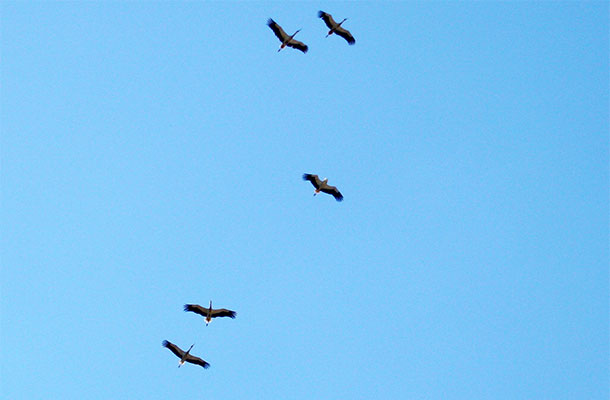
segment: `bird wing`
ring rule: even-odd
[[[341,201],[343,200],[343,196],[336,187],[328,185],[326,185],[320,189],[322,192],[333,195],[337,201]]]
[[[211,315],[213,317],[229,317],[234,319],[236,315],[236,312],[231,310],[226,309],[222,308],[224,309],[213,309]]]
[[[282,43],[289,37],[281,27],[274,20],[270,18],[267,23],[267,24]]]
[[[184,354],[184,351],[182,350],[176,345],[166,340],[164,340],[162,344],[163,346],[167,348],[174,353],[177,357],[182,358]]]
[[[355,40],[351,33],[347,30],[341,27],[338,27],[335,31],[336,34],[342,37],[351,45],[355,44]]]
[[[205,308],[199,305],[193,304],[185,304],[184,307],[184,311],[187,312],[193,312],[203,316],[207,316],[208,308]]]
[[[297,49],[303,52],[303,53],[307,53],[309,47],[302,42],[292,39],[287,43],[285,44],[288,46]]]
[[[334,20],[331,15],[322,11],[319,11],[318,13],[318,17],[324,20],[325,23],[329,29],[333,29],[337,24]]]
[[[189,354],[186,358],[185,361],[193,364],[199,365],[206,369],[210,367],[210,364],[200,358]]]
[[[307,180],[311,182],[313,186],[317,189],[319,189],[321,185],[321,182],[318,176],[319,175],[311,174],[303,174],[303,180]]]

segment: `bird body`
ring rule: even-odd
[[[206,326],[211,322],[213,318],[220,317],[229,317],[234,319],[236,315],[236,312],[231,310],[225,309],[212,309],[212,301],[210,301],[210,306],[207,308],[199,305],[193,304],[188,304],[184,305],[184,312],[193,312],[197,314],[201,315],[205,318]]]
[[[201,366],[206,369],[209,368],[210,364],[198,357],[191,355],[190,352],[194,345],[191,345],[188,351],[185,352],[176,345],[166,340],[162,342],[163,347],[167,348],[178,357],[180,358],[178,367],[180,367],[186,362]]]
[[[279,24],[277,24],[274,20],[270,18],[267,23],[267,24],[281,42],[280,49],[279,47],[278,52],[287,46],[297,49],[305,53],[308,51],[308,46],[301,42],[294,39],[294,37],[300,30],[298,30],[291,36],[286,33]]]
[[[310,174],[303,174],[303,179],[311,182],[315,189],[314,196],[321,192],[327,193],[332,195],[337,201],[343,201],[343,196],[335,186],[328,185],[328,179],[326,178],[321,181],[318,175]]]
[[[322,11],[318,11],[318,17],[322,19],[330,30],[326,36],[327,37],[334,33],[342,37],[347,41],[349,45],[355,44],[355,40],[351,33],[340,25],[348,19],[346,18],[342,20],[342,21],[338,23],[333,19],[331,15]]]
[[[188,350],[184,353],[179,362],[179,366],[177,367],[181,367],[183,365],[190,354],[189,354],[194,345],[194,344],[190,346]]]

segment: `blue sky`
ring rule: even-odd
[[[284,399],[607,399],[609,394],[609,233],[608,2],[194,2],[1,2],[1,183],[2,187],[1,386],[6,399],[132,399],[137,398]],[[237,310],[236,320],[216,320],[206,328],[201,317],[181,311],[184,303],[209,303]],[[270,17],[311,47],[307,55],[289,48],[278,53],[279,42],[264,23]],[[346,22],[357,41],[355,47],[331,35],[315,14],[321,9]],[[191,365],[177,369],[177,358],[160,345],[165,338],[210,362],[210,370]],[[343,191],[344,203],[325,195],[313,197],[313,187],[300,179],[305,172],[318,174]]]

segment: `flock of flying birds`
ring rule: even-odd
[[[269,19],[267,24],[281,42],[278,52],[287,46],[297,49],[305,53],[308,51],[308,46],[301,42],[294,39],[294,37],[301,29],[297,30],[293,35],[287,35],[280,25],[277,24],[273,19]],[[318,11],[318,17],[324,21],[329,30],[326,37],[330,35],[335,34],[343,38],[351,45],[355,44],[355,40],[352,34],[347,30],[341,26],[348,18],[344,18],[339,24],[333,19],[332,15],[322,11]],[[343,201],[343,196],[337,188],[328,184],[328,178],[321,179],[316,175],[307,173],[303,175],[303,179],[311,182],[315,189],[314,196],[321,192],[332,195],[338,201]]]
[[[236,312],[228,309],[212,309],[212,302],[211,300],[208,308],[193,304],[188,304],[184,305],[184,312],[193,312],[204,317],[206,326],[211,322],[213,318],[220,317],[229,317],[234,319],[236,315]],[[178,368],[186,362],[201,366],[206,369],[209,368],[210,364],[204,360],[200,358],[190,354],[191,349],[193,348],[194,344],[190,346],[190,347],[186,352],[176,345],[166,340],[163,340],[162,345],[167,348],[178,357],[180,358]]]
[[[297,49],[305,53],[308,51],[308,46],[301,42],[294,39],[295,35],[301,30],[299,29],[292,35],[288,35],[273,19],[269,19],[267,24],[275,34],[281,42],[278,52],[287,46]],[[327,37],[330,35],[335,34],[342,37],[351,45],[355,44],[355,40],[351,33],[340,25],[348,19],[346,18],[338,23],[335,21],[331,15],[322,11],[318,11],[318,17],[322,19],[330,30],[326,36]]]
[[[189,312],[193,312],[204,317],[206,326],[216,317],[229,317],[234,319],[236,316],[236,312],[228,309],[213,309],[211,300],[209,307],[205,307],[194,304],[188,304],[184,305],[184,311]],[[283,29],[272,19],[269,19],[267,24],[273,31],[278,38],[282,42],[278,52],[287,46],[294,48],[306,53],[309,47],[301,42],[294,39],[294,37],[301,29],[297,30],[293,35],[287,35]],[[204,368],[209,368],[210,364],[204,360],[189,353],[195,344],[191,345],[187,351],[183,350],[175,344],[165,340],[161,343],[180,359],[178,367],[182,366],[186,362],[198,365]],[[315,189],[314,196],[321,192],[332,195],[338,201],[343,201],[343,196],[335,186],[328,185],[328,178],[320,179],[318,175],[305,173],[302,177],[305,180],[311,182]],[[331,15],[320,10],[318,13],[319,18],[323,19],[329,29],[327,37],[333,33],[342,37],[351,45],[355,44],[355,40],[349,31],[341,27],[340,25],[348,19],[344,19],[338,23],[334,21]]]

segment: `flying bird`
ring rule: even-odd
[[[206,369],[210,367],[210,364],[198,357],[189,354],[194,345],[191,345],[188,351],[185,352],[176,345],[164,339],[162,345],[167,348],[175,354],[180,359],[178,367],[182,366],[186,362],[194,364],[199,365]]]
[[[333,195],[337,201],[343,201],[343,196],[336,187],[327,184],[328,180],[326,177],[323,181],[319,179],[318,175],[308,174],[303,174],[303,180],[307,180],[311,182],[314,187],[315,187],[314,196],[320,192],[322,192]]]
[[[318,11],[318,16],[319,18],[323,19],[328,28],[330,29],[326,37],[334,33],[342,37],[351,45],[355,44],[355,40],[351,33],[347,30],[342,27],[341,28],[341,24],[347,20],[347,18],[343,19],[340,23],[335,22],[331,15],[322,11]]]
[[[295,32],[292,36],[287,35],[283,29],[272,19],[269,19],[267,24],[278,38],[281,42],[281,46],[278,50],[278,52],[287,46],[297,49],[305,53],[308,51],[308,46],[301,42],[294,39],[294,37],[300,30],[300,29]]]
[[[236,312],[234,311],[222,308],[223,309],[212,309],[212,301],[210,301],[210,306],[207,308],[194,304],[188,304],[184,305],[184,312],[192,312],[196,313],[205,317],[206,326],[211,322],[212,318],[221,317],[229,317],[233,319],[236,317]]]

